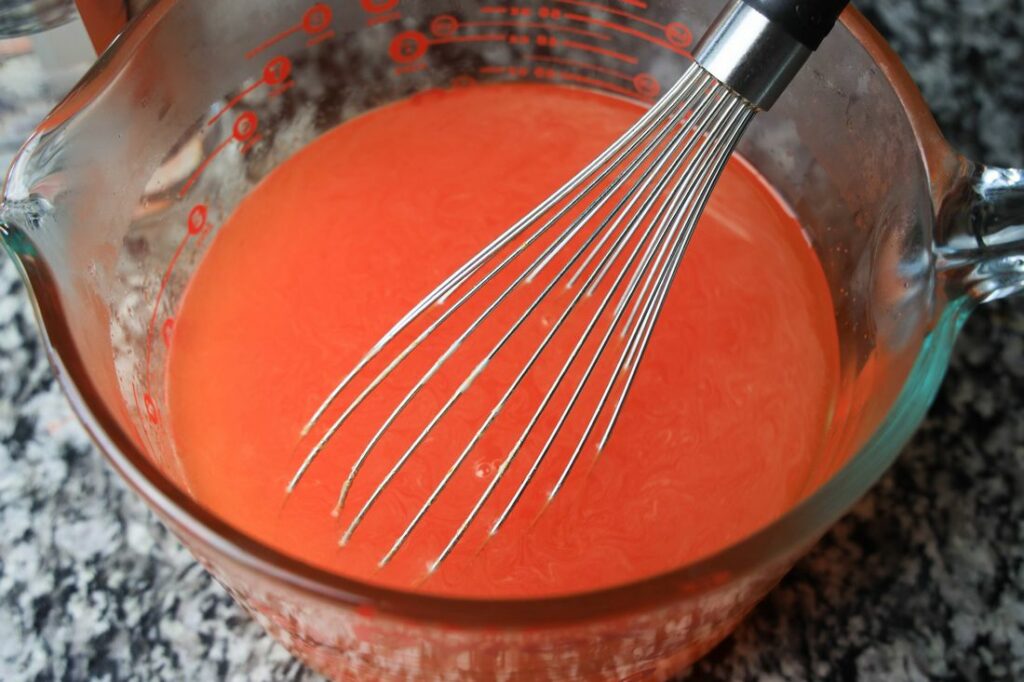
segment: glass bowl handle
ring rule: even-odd
[[[1024,170],[992,167],[967,162],[962,174],[942,203],[938,223],[938,268],[947,274],[952,286],[960,288],[963,293],[982,303],[1000,299],[1024,291]]]

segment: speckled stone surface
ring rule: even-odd
[[[967,324],[944,386],[928,420],[891,472],[791,573],[735,634],[695,668],[693,680],[1024,680],[1024,302],[988,306]],[[253,624],[104,464],[73,417],[47,367],[24,292],[6,258],[0,264],[0,680],[316,680]],[[858,4],[895,45],[925,93],[947,135],[966,152],[991,164],[1024,165],[1024,0],[862,0]],[[43,114],[46,94],[23,77],[32,60],[8,58],[0,67],[0,145],[24,133],[9,115],[16,105]]]

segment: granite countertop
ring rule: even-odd
[[[988,305],[968,322],[944,385],[929,418],[892,470],[793,570],[735,634],[695,667],[693,680],[1024,680],[1024,301]],[[0,257],[0,680],[317,680],[257,627],[105,465],[72,415],[47,366],[23,288],[8,260]],[[947,136],[966,153],[987,163],[1024,166],[1024,0],[861,0],[856,3],[892,42],[921,86]],[[48,93],[23,77],[38,65],[0,50],[0,156],[28,130],[8,115],[17,106],[33,121],[46,110]]]

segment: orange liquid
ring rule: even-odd
[[[341,399],[322,426],[300,442],[300,429],[325,396],[390,326],[439,282],[598,154],[640,115],[636,105],[589,92],[547,85],[505,85],[432,92],[370,112],[326,134],[274,171],[240,206],[216,237],[181,303],[169,365],[170,412],[176,445],[196,499],[237,527],[290,555],[338,573],[390,585],[446,594],[507,597],[575,592],[646,577],[712,553],[764,526],[805,495],[820,458],[837,384],[838,345],[827,283],[799,225],[761,178],[739,159],[730,161],[683,262],[615,432],[598,458],[588,446],[559,496],[545,508],[545,499],[577,440],[559,439],[500,534],[485,544],[488,525],[499,515],[549,431],[532,438],[452,555],[426,582],[418,582],[486,486],[532,412],[560,362],[542,363],[546,377],[525,382],[521,400],[513,400],[393,562],[378,572],[375,564],[414,515],[515,374],[498,361],[474,385],[465,407],[425,442],[344,549],[337,542],[345,526],[458,379],[454,378],[410,408],[411,426],[397,426],[369,457],[339,519],[330,515],[342,483],[359,452],[426,362],[412,360],[403,387],[384,387],[323,451],[290,497],[284,488],[308,450],[347,402]],[[465,374],[473,365],[454,357],[451,365]],[[583,420],[574,417],[565,431],[580,434]],[[556,298],[546,317],[568,299]]]

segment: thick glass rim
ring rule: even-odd
[[[200,506],[151,464],[121,427],[91,382],[70,334],[47,264],[17,248],[17,226],[10,227],[3,242],[29,286],[30,295],[54,371],[76,414],[114,469],[163,520],[186,535],[191,548],[197,544],[252,573],[342,608],[367,608],[397,617],[470,627],[549,627],[561,623],[607,617],[661,606],[731,584],[767,566],[779,566],[806,550],[883,474],[911,434],[933,398],[948,362],[949,349],[969,306],[965,299],[948,306],[927,340],[896,404],[869,442],[820,488],[773,522],[748,537],[699,560],[641,580],[575,594],[517,599],[479,599],[442,596],[383,587],[321,569],[285,554],[240,531]],[[948,147],[910,76],[886,42],[855,8],[846,9],[840,22],[880,68],[905,109],[931,182],[931,193],[936,210],[957,168],[959,157]],[[135,47],[176,0],[160,0],[136,21],[86,77],[38,128],[35,136],[52,129],[76,115],[110,81],[106,71],[123,69]],[[5,186],[10,187],[22,165],[17,158]],[[31,154],[32,139],[18,155]]]

